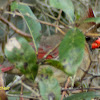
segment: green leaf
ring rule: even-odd
[[[65,37],[64,38],[59,47],[59,59],[63,66],[64,67],[64,71],[69,75],[74,75],[76,72],[78,68],[82,61],[84,53],[85,42],[85,38],[83,34],[79,29],[75,28],[74,28],[72,29],[71,29],[67,32]]]
[[[0,55],[0,63],[3,63],[4,59],[4,57],[1,53]]]
[[[60,100],[61,96],[61,89],[60,85],[59,85],[57,80],[53,78],[49,78],[48,80],[44,79],[41,81],[39,81],[39,85],[40,93],[43,99],[44,100]],[[54,98],[55,99],[50,99],[50,98]]]
[[[64,100],[84,100],[82,99],[86,100],[86,99],[90,100],[96,97],[100,97],[99,93],[95,92],[83,92],[81,93],[75,94],[63,99]]]
[[[51,68],[49,67],[44,68],[46,67],[42,68],[40,74],[45,76],[50,77],[53,75],[53,72]]]
[[[13,2],[11,6],[11,8],[14,12],[15,9],[19,10],[19,11],[23,16],[23,17],[25,20],[30,32],[35,46],[36,51],[37,53],[39,39],[40,35],[41,27],[40,23],[38,22],[36,17],[28,6],[22,3]]]
[[[64,68],[60,61],[48,59],[44,61],[46,62],[45,63],[54,67],[63,71],[63,73],[64,71],[65,73]]]
[[[85,22],[96,22],[97,24],[100,23],[100,17],[97,17],[93,18],[89,18],[84,21]]]
[[[17,97],[10,97],[9,95],[8,100],[19,100],[21,98]]]
[[[12,1],[11,7],[11,11],[15,11],[16,9],[17,7],[18,9],[18,5],[16,1],[14,1],[13,3]]]
[[[7,56],[8,60],[9,60],[16,65],[17,68],[24,74],[25,74],[26,77],[31,79],[34,80],[37,74],[38,69],[38,65],[36,64],[37,60],[37,58],[34,50],[33,49],[24,38],[18,38],[12,37],[14,38],[11,38],[8,42],[5,47],[5,55]]]
[[[50,5],[53,7],[63,10],[67,15],[69,19],[69,20],[72,24],[74,21],[74,8],[73,4],[71,0],[48,0],[50,1]]]

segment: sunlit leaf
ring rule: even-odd
[[[73,4],[71,0],[48,0],[50,1],[50,5],[53,7],[63,10],[67,15],[69,20],[70,20],[71,23],[73,23],[74,19],[74,8]]]
[[[85,22],[94,22],[98,24],[99,22],[100,24],[100,17],[96,17],[94,18],[89,18],[84,21]]]
[[[91,100],[96,97],[100,97],[99,93],[95,92],[82,92],[84,93],[80,93],[72,95],[63,99],[64,100]]]
[[[45,69],[45,67],[41,69],[40,74],[45,76],[50,77],[53,75],[53,72],[51,68],[50,67],[46,67]]]
[[[60,85],[59,85],[57,80],[53,78],[48,78],[50,79],[44,79],[41,81],[39,81],[39,83],[40,93],[43,99],[44,100],[50,100],[51,97],[51,100],[53,99],[56,100],[60,100],[61,96],[61,90]]]
[[[85,38],[83,34],[79,29],[75,28],[71,29],[66,33],[66,35],[61,43],[59,47],[59,59],[62,64],[63,64],[64,70],[68,75],[74,75],[76,72],[78,68],[82,61],[84,53],[85,42]]]
[[[34,50],[33,49],[24,38],[16,38],[14,37],[10,39],[6,45],[5,50],[5,55],[7,56],[8,60],[15,64],[16,67],[24,74],[25,74],[26,77],[30,79],[34,80],[37,74],[38,69],[38,65],[36,64],[37,60],[37,58]]]
[[[85,38],[83,34],[79,29],[75,28],[70,30],[66,33],[66,35],[61,43],[59,47],[59,61],[55,60],[45,60],[45,64],[46,63],[53,66],[53,67],[57,68],[61,70],[65,73],[69,75],[74,75],[76,72],[78,68],[82,61],[84,53],[85,42]]]
[[[62,63],[56,60],[47,59],[46,61],[45,59],[45,63],[54,67],[63,71],[64,73],[64,68],[62,64],[60,64]]]
[[[25,20],[31,34],[35,47],[35,48],[37,52],[39,39],[40,36],[41,26],[39,22],[38,22],[36,17],[28,6],[22,3],[14,2],[13,2],[11,6],[12,11],[17,10],[15,9],[19,10],[19,11],[22,15]]]
[[[21,98],[17,97],[10,97],[9,95],[8,100],[19,100]]]

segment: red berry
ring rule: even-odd
[[[100,45],[100,38],[98,38],[95,42]]]
[[[92,49],[98,48],[100,46],[96,43],[92,43]]]

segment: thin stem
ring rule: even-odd
[[[70,78],[69,76],[65,85],[65,89],[67,89],[70,82]],[[65,97],[66,91],[63,91],[62,95],[61,100],[63,100],[64,95]]]

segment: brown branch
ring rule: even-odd
[[[67,88],[68,89],[63,89],[60,91],[69,91],[73,93],[79,93],[83,91],[85,92],[86,90],[93,91],[97,90],[100,91],[100,87],[92,87],[90,88],[75,88],[71,89]]]
[[[23,35],[21,36],[32,38],[30,34],[29,36],[29,34],[22,31],[18,29],[15,25],[8,21],[4,18],[1,16],[0,15],[0,20],[11,27],[14,31],[20,35]],[[64,35],[65,34],[58,26],[51,23],[39,20],[36,20],[42,24],[48,25],[54,27],[55,27]],[[17,15],[21,16],[22,17],[18,12]],[[11,14],[12,14],[12,13],[11,12]]]
[[[92,37],[99,37],[100,35],[100,34],[94,33],[89,33],[85,34],[85,36]]]
[[[43,24],[55,27],[59,27],[57,25],[47,22],[39,20],[36,20],[39,22]]]
[[[60,9],[59,14],[57,18],[56,25],[58,26],[59,25],[59,21],[61,16],[62,10],[61,11]],[[56,29],[58,28],[55,28],[56,34],[58,30]]]
[[[45,58],[51,53],[57,48],[59,47],[57,46],[59,46],[61,42],[59,42],[56,46],[48,51],[43,58],[43,59],[47,59]]]
[[[89,33],[89,31],[90,31],[96,27],[98,25],[94,24],[96,25],[91,25],[93,26],[89,27],[88,31],[87,29],[84,34]]]
[[[7,96],[14,97],[23,97],[24,99],[24,100],[26,100],[25,98],[28,98],[27,99],[28,100],[30,99],[34,100],[32,99],[36,100],[40,100],[38,98],[31,96],[21,95],[11,94],[7,94]]]
[[[92,26],[84,33],[84,35],[89,37],[99,37],[100,36],[100,34],[97,34],[97,33],[91,33],[89,32],[92,29],[97,26],[97,27],[100,27],[100,24],[95,25]],[[43,24],[57,28],[57,30],[59,30],[62,34],[65,35],[65,32],[64,32],[60,29],[60,27],[56,25],[53,24],[48,22],[42,21],[41,20],[36,20],[42,24]],[[16,12],[15,13],[12,13],[12,12],[5,12],[9,14],[13,14],[23,17],[20,13]],[[65,24],[66,24],[59,20],[60,23],[63,24],[64,26],[68,28],[73,28],[72,27]],[[48,14],[44,13],[46,15],[55,20],[57,20],[58,19]],[[0,20],[4,22],[10,26],[9,24],[10,22],[7,22],[7,21],[5,22],[4,18],[3,19],[1,19],[2,17],[0,16]],[[18,29],[11,23],[12,24],[11,27],[16,32],[16,30],[20,30]],[[19,31],[18,32],[19,34],[21,35],[20,33],[22,33],[23,34],[24,33],[25,35],[28,35],[27,33],[23,32],[22,31],[19,33]],[[31,36],[29,35],[30,38]],[[12,26],[14,26],[12,27]],[[13,28],[14,27],[14,28]],[[27,36],[26,37],[27,37]]]
[[[57,21],[57,18],[53,16],[48,14],[48,13],[43,12],[43,14],[44,14],[49,17]],[[71,28],[72,27],[66,24],[60,20],[58,21],[67,28]]]
[[[20,30],[13,24],[5,19],[4,17],[0,16],[0,20],[9,26],[10,26],[11,30],[12,29],[17,33],[22,36],[32,38],[31,35],[28,34]]]
[[[61,34],[65,35],[65,32],[64,32],[59,28],[60,27],[51,23],[39,20],[36,20],[39,22],[43,24],[48,25],[54,27],[58,28],[56,29],[58,30],[62,33]]]
[[[67,89],[70,81],[70,77],[68,77],[68,79],[65,85],[65,89]],[[61,100],[63,100],[64,95],[65,97],[66,91],[63,91],[62,95]]]

